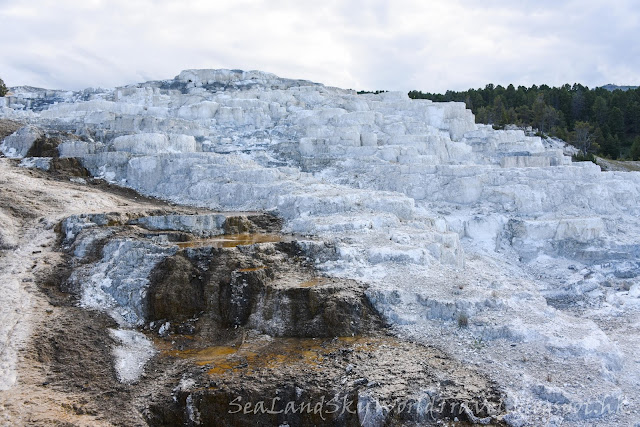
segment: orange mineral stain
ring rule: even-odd
[[[231,248],[239,246],[266,243],[275,243],[285,241],[287,240],[287,236],[277,234],[257,233],[250,233],[245,234],[233,234],[221,235],[206,239],[181,242],[177,242],[176,245],[182,249],[187,248],[209,247],[218,248]]]

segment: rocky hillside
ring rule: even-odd
[[[172,80],[149,82],[115,89],[68,92],[13,87],[0,112],[17,130],[3,139],[0,151],[20,165],[74,178],[82,186],[96,178],[170,203],[200,208],[207,212],[138,214],[124,209],[118,215],[68,216],[58,227],[67,273],[55,286],[77,299],[76,305],[104,313],[110,317],[115,361],[113,377],[139,391],[151,366],[166,364],[182,374],[176,405],[163,409],[162,392],[140,405],[150,424],[180,419],[197,425],[220,416],[237,395],[252,401],[276,389],[317,400],[326,391],[356,399],[364,410],[335,422],[380,425],[385,422],[425,422],[415,414],[402,418],[397,398],[419,401],[435,396],[468,409],[442,413],[443,418],[525,425],[551,423],[619,425],[638,420],[640,369],[635,349],[640,332],[639,226],[640,175],[634,172],[602,172],[594,163],[572,163],[560,141],[543,141],[518,130],[497,131],[476,123],[464,104],[411,100],[399,93],[362,94],[256,71],[186,70]],[[327,356],[344,350],[344,382],[337,371],[322,385],[308,376],[297,385],[269,371],[274,365],[255,367],[250,356],[303,359],[330,373]],[[447,368],[470,370],[460,378],[433,382],[435,368],[423,364],[434,357],[445,357]],[[280,345],[278,339],[349,338],[356,340],[321,343],[322,351],[304,341],[292,347],[309,348],[299,357]],[[202,375],[173,362],[185,359],[211,368],[206,386]],[[395,395],[393,381],[405,381],[409,371],[414,385]],[[21,239],[2,233],[7,257]],[[384,358],[406,367],[382,376]],[[313,423],[318,419],[275,417],[268,422]],[[477,401],[495,402],[479,411],[469,409]],[[251,424],[251,417],[229,418],[229,423]],[[393,355],[403,347],[415,363]],[[249,375],[251,385],[239,386],[238,375]],[[349,379],[354,367],[362,370],[362,377]],[[370,362],[358,352],[377,354]],[[167,385],[177,377],[167,373]],[[12,221],[10,211],[0,219]]]

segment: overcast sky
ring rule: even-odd
[[[525,85],[545,83],[551,85],[579,82],[592,87],[608,83],[640,85],[640,8],[637,0],[372,0],[341,1],[267,0],[181,0],[0,0],[0,76],[8,86],[26,85],[65,89],[79,89],[92,86],[109,87],[150,80],[172,78],[185,68],[257,69],[292,78],[303,78],[342,88],[439,91],[484,87],[487,83]]]

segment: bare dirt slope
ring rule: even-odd
[[[37,278],[50,275],[53,268],[60,263],[61,253],[56,251],[56,234],[53,227],[63,218],[73,214],[99,212],[139,211],[158,207],[162,202],[130,197],[125,190],[110,190],[104,185],[75,183],[37,171],[16,168],[11,160],[0,158],[0,293],[2,301],[0,305],[0,424],[5,425],[100,425],[109,424],[91,411],[79,410],[84,398],[71,390],[57,390],[47,387],[47,371],[38,352],[39,344],[28,345],[31,337],[45,337],[57,329],[70,339],[82,339],[81,335],[73,338],[74,332],[66,310],[51,305],[48,299],[35,285]]]

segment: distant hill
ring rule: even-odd
[[[636,89],[640,86],[620,86],[612,84],[608,84],[603,86],[602,87],[602,88],[612,92],[616,90],[620,90],[624,91]]]

